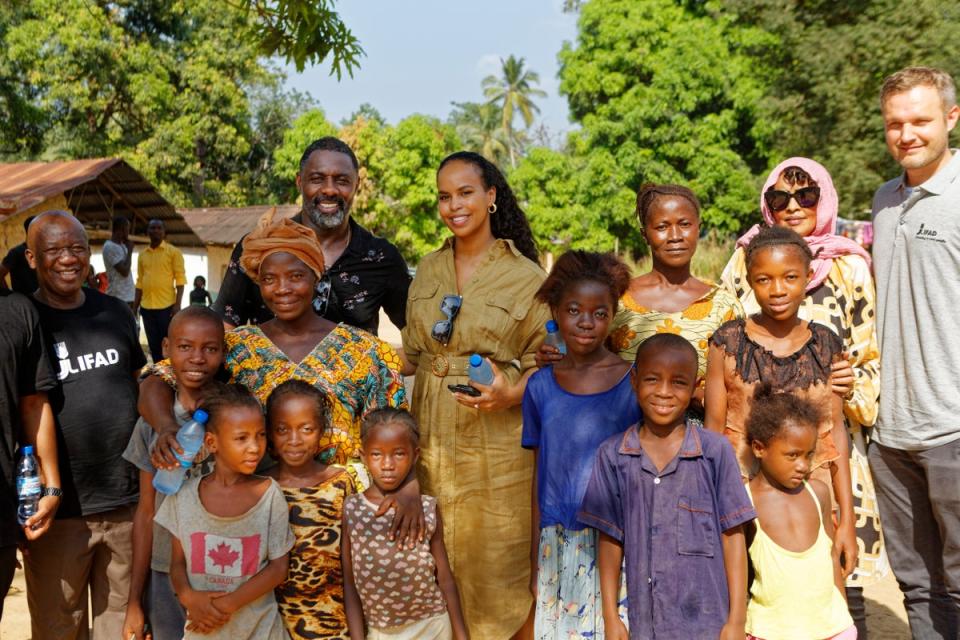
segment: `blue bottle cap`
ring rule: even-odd
[[[26,456],[27,455],[32,455],[34,452],[34,446],[30,445],[25,445],[22,449],[22,455]]]
[[[545,323],[545,327],[548,333],[553,333],[558,331],[558,326],[555,321],[551,319]]]
[[[209,416],[207,412],[201,409],[197,409],[193,414],[193,419],[197,422],[201,424],[206,424],[209,418]]]
[[[483,361],[482,357],[478,354],[471,354],[469,361],[471,366],[476,367],[480,367]]]

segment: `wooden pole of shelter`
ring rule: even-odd
[[[133,214],[136,219],[138,216],[146,228],[149,221],[140,211],[121,194],[114,189],[110,184],[103,180],[102,174],[97,177],[97,182],[105,187],[113,196],[121,201]]]

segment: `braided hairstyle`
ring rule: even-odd
[[[691,189],[680,185],[644,183],[638,191],[636,201],[636,212],[641,225],[645,227],[650,208],[659,196],[672,196],[686,199],[693,207],[699,220],[701,212],[701,205],[697,197]]]
[[[262,415],[262,408],[259,402],[246,387],[238,384],[227,384],[216,382],[211,382],[209,387],[204,394],[199,404],[202,409],[208,414],[209,418],[206,424],[206,431],[215,433],[218,431],[217,426],[225,411],[232,408],[243,408],[255,410]]]
[[[419,447],[420,429],[412,415],[407,410],[390,407],[384,407],[370,412],[362,419],[361,428],[361,441],[366,443],[370,435],[379,428],[391,424],[396,424],[405,427],[414,447]]]
[[[801,254],[805,263],[805,268],[808,268],[814,256],[807,242],[793,230],[785,227],[773,226],[764,226],[750,241],[745,250],[745,263],[748,270],[751,266],[753,260],[758,252],[763,249],[782,246],[794,246]]]
[[[501,171],[492,163],[481,155],[474,152],[460,151],[449,155],[443,159],[438,168],[438,174],[449,162],[458,161],[474,165],[480,173],[484,189],[494,188],[496,192],[495,202],[496,212],[490,215],[491,230],[494,237],[512,240],[519,252],[532,261],[538,264],[538,253],[528,221]]]
[[[274,415],[282,401],[289,396],[298,397],[306,397],[314,403],[315,420],[322,434],[330,427],[330,418],[331,404],[327,395],[316,387],[302,380],[292,379],[277,386],[271,393],[266,402],[267,429],[268,435],[272,434],[272,424]]]
[[[628,288],[631,276],[628,267],[612,253],[597,253],[578,250],[573,250],[565,253],[559,258],[535,295],[536,299],[546,304],[552,309],[557,308],[565,292],[576,283],[586,281],[595,281],[609,288],[612,305],[615,311],[618,301]]]
[[[767,445],[784,430],[789,427],[808,427],[817,432],[822,418],[821,411],[811,400],[802,398],[792,393],[774,391],[771,385],[763,384],[758,386],[754,393],[754,398],[750,414],[746,422],[748,442],[751,443],[755,441]]]

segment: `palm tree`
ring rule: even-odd
[[[501,114],[497,106],[489,103],[475,103],[471,102],[459,103],[453,102],[455,109],[451,114],[450,119],[466,148],[475,150],[492,162],[498,164],[509,157],[510,140],[507,133],[501,126]]]
[[[510,142],[509,151],[511,166],[516,166],[516,149],[518,138],[514,133],[513,124],[515,114],[519,112],[526,128],[531,125],[535,114],[539,114],[539,107],[533,102],[532,97],[546,97],[546,93],[532,85],[539,84],[539,76],[536,72],[524,69],[524,59],[511,55],[505,60],[501,59],[502,72],[500,77],[491,74],[482,81],[485,96],[489,104],[498,106],[501,111],[502,126]]]

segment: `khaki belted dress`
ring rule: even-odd
[[[406,327],[403,331],[403,349],[417,368],[411,406],[421,428],[420,491],[437,497],[443,522],[445,541],[472,637],[476,640],[507,640],[522,624],[533,602],[528,589],[533,453],[521,448],[521,406],[497,412],[480,411],[457,404],[447,386],[467,383],[468,358],[473,352],[489,358],[514,382],[534,365],[534,355],[545,336],[544,324],[550,317],[549,308],[533,299],[545,276],[544,270],[521,254],[509,240],[498,239],[463,290],[458,293],[452,239],[421,261],[409,292]],[[444,296],[459,293],[464,298],[447,347],[430,336],[434,323],[447,317],[439,309]]]

